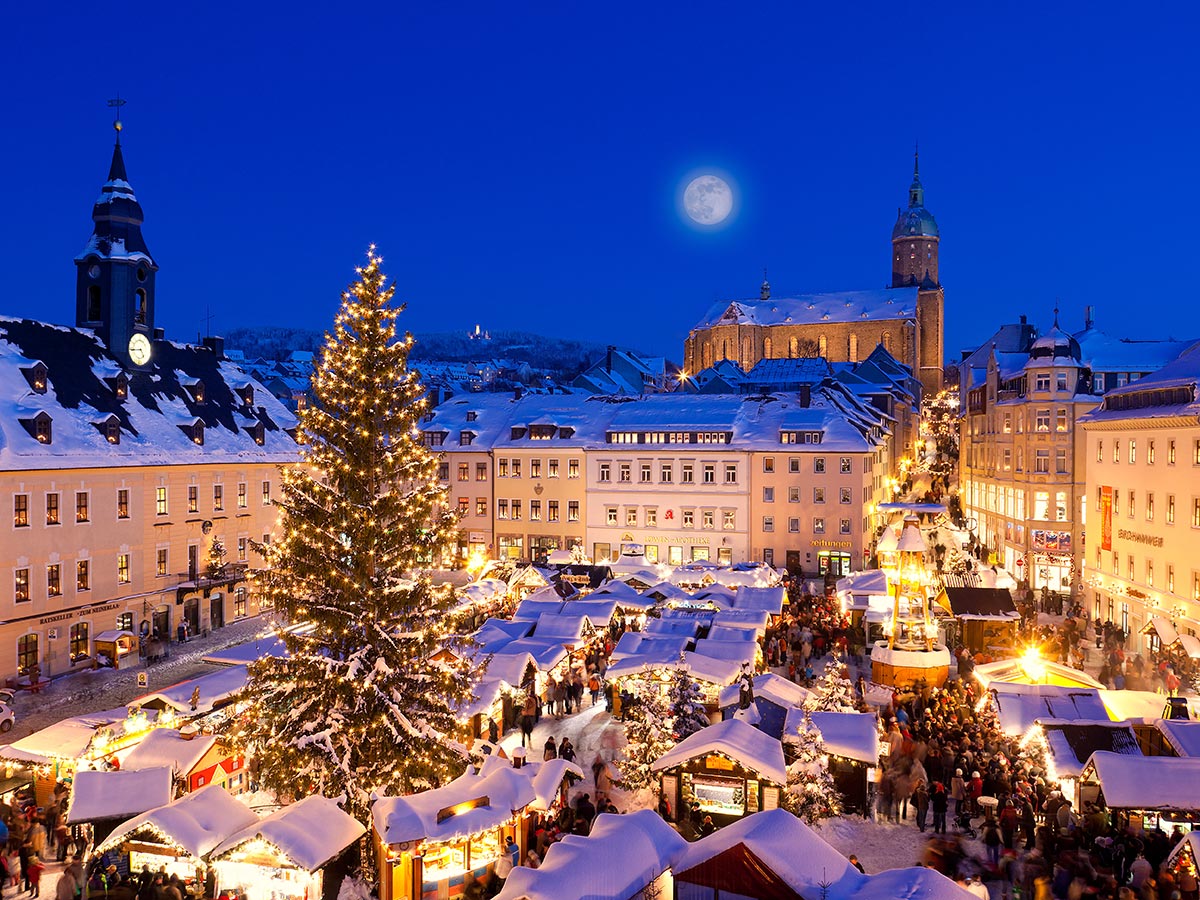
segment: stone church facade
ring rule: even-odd
[[[764,281],[758,298],[717,302],[691,331],[684,345],[684,371],[693,374],[727,358],[749,372],[760,360],[821,356],[832,362],[858,362],[880,344],[902,362],[912,367],[928,396],[942,390],[944,358],[944,290],[938,278],[939,231],[934,217],[925,206],[923,188],[916,163],[907,208],[900,209],[892,233],[892,276],[889,288],[869,291],[851,291],[772,298],[769,284]]]

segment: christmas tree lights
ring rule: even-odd
[[[251,666],[246,696],[251,702],[238,736],[256,758],[260,784],[284,798],[316,793],[341,800],[348,814],[365,823],[373,796],[401,795],[438,787],[461,773],[464,761],[451,737],[456,727],[456,711],[471,695],[466,661],[449,665],[431,658],[450,643],[452,588],[434,584],[425,570],[450,542],[455,521],[438,478],[438,459],[422,444],[418,425],[427,405],[418,377],[406,364],[414,338],[398,334],[397,320],[404,307],[392,304],[394,291],[372,246],[356,282],[343,295],[332,333],[327,334],[313,378],[314,402],[300,410],[301,461],[282,472],[280,538],[254,548],[264,555],[265,567],[256,577],[266,606],[274,605],[287,621],[311,623],[312,628],[279,631],[289,656],[259,660]]]

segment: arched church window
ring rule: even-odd
[[[892,343],[892,337],[890,332],[885,331],[882,335],[882,343],[885,350],[891,353]]]
[[[797,358],[799,354],[798,338],[792,336],[789,340],[788,354],[790,358]]]
[[[87,305],[86,316],[88,321],[96,322],[101,320],[102,316],[101,303],[101,289],[99,285],[88,285],[87,296]]]
[[[763,354],[764,358],[772,358],[772,338],[766,337],[763,342]]]
[[[851,333],[848,342],[848,360],[851,362],[858,362],[858,337],[856,333]]]
[[[818,339],[818,344],[819,356],[823,358],[827,357],[827,335],[821,334]]]
[[[136,302],[135,311],[135,322],[139,324],[145,324],[147,313],[147,297],[146,292],[143,288],[138,288],[135,293]]]

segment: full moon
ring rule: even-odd
[[[697,223],[704,225],[715,225],[724,221],[732,211],[733,203],[733,193],[728,183],[716,175],[706,174],[694,178],[687,186],[684,192],[684,208],[688,216]]]

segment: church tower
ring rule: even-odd
[[[921,380],[927,397],[940,392],[943,384],[944,345],[944,292],[939,280],[938,257],[940,238],[937,224],[932,214],[925,206],[924,189],[919,176],[919,154],[915,152],[913,180],[910,186],[908,208],[899,210],[892,234],[892,288],[918,286],[916,345],[917,377]]]
[[[77,269],[76,326],[94,331],[117,357],[134,367],[149,365],[154,326],[156,265],[142,237],[143,213],[127,177],[120,141],[121,122],[114,123],[117,135],[108,177],[93,208],[93,232],[84,249],[75,259]]]

